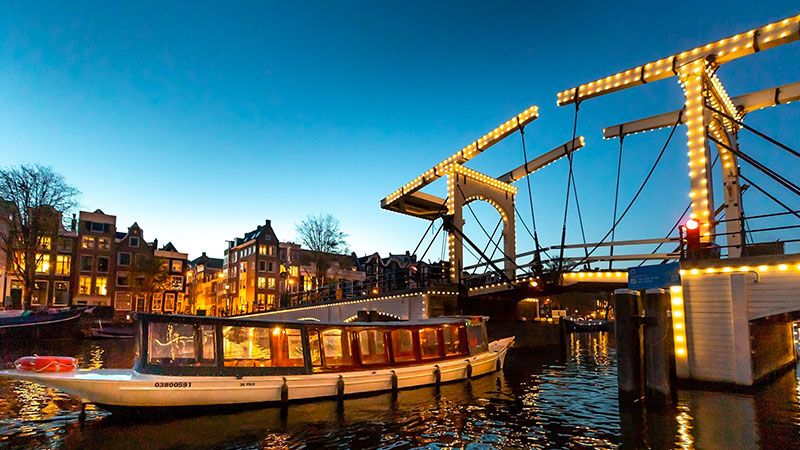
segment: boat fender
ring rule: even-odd
[[[441,371],[439,365],[435,365],[434,373],[435,383],[438,387],[441,383]]]
[[[20,358],[15,361],[14,365],[17,370],[31,372],[71,372],[77,370],[77,359],[72,357],[56,356],[41,356],[35,355]]]
[[[289,398],[289,388],[288,386],[286,377],[283,377],[283,383],[281,387],[281,400],[283,403],[287,403]]]
[[[471,379],[472,377],[473,369],[470,360],[466,360],[467,365],[466,366],[466,379]]]
[[[345,383],[343,378],[342,375],[339,375],[339,378],[337,382],[337,396],[341,399],[344,397]]]
[[[393,369],[391,372],[391,388],[394,393],[398,390],[398,378],[396,373]]]

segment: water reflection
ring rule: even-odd
[[[505,371],[463,383],[404,391],[394,398],[390,394],[347,400],[341,404],[331,401],[191,417],[154,416],[134,421],[89,408],[85,428],[77,424],[80,402],[57,391],[25,382],[0,382],[0,446],[31,448],[336,448],[561,448],[791,448],[800,438],[800,395],[796,371],[787,373],[772,384],[747,395],[691,390],[679,391],[675,408],[652,410],[636,406],[618,407],[614,340],[606,333],[572,335],[565,355],[557,351],[512,351]],[[17,349],[1,348],[0,355],[6,364],[20,355],[35,354],[75,354],[83,367],[130,367],[133,355],[133,341],[58,341],[33,343]]]

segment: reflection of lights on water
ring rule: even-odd
[[[688,411],[690,409],[685,405],[679,405],[678,408],[679,412],[676,417],[677,427],[677,443],[680,448],[685,449],[694,449],[694,439],[691,433],[692,427],[692,418]]]

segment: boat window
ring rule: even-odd
[[[361,330],[358,334],[359,350],[362,364],[385,364],[388,360],[387,353],[385,345],[383,332],[380,330]]]
[[[413,336],[411,331],[404,329],[396,329],[391,331],[391,339],[393,358],[395,362],[404,362],[417,360],[414,349]]]
[[[148,326],[148,363],[172,366],[215,366],[215,342],[214,329],[213,325],[185,324],[162,322],[150,322]]]
[[[347,333],[340,329],[327,329],[322,332],[323,355],[325,366],[344,366],[352,364],[352,357]]]
[[[457,355],[461,353],[461,349],[460,345],[461,341],[460,336],[460,327],[457,325],[444,325],[442,329],[443,333],[443,337],[445,354],[449,356],[452,355]]]
[[[311,359],[312,366],[322,366],[320,346],[319,332],[315,330],[310,330],[308,335],[309,337],[309,343]]]
[[[271,367],[271,332],[270,328],[252,327],[224,326],[223,333],[224,365],[230,367]]]
[[[301,329],[276,327],[272,329],[272,334],[276,344],[276,348],[280,350],[273,357],[273,365],[280,367],[295,367],[304,365],[304,359]]]
[[[467,329],[468,346],[471,355],[488,351],[488,348],[486,332],[483,322],[479,320],[472,320],[467,323],[466,329]]]
[[[436,329],[434,328],[423,328],[418,331],[420,342],[420,350],[422,358],[434,358],[440,356],[439,349],[439,344]]]

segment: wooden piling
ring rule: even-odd
[[[642,394],[642,357],[641,334],[639,325],[640,319],[640,297],[637,291],[626,289],[619,289],[614,292],[616,352],[618,367],[618,384],[620,400],[624,402],[641,399]]]
[[[672,335],[670,311],[670,297],[667,291],[663,289],[649,289],[645,292],[644,301],[644,307],[646,319],[644,328],[645,378],[645,396],[647,403],[655,405],[670,405],[673,399],[672,382],[672,366],[673,362],[672,353],[673,339]]]

